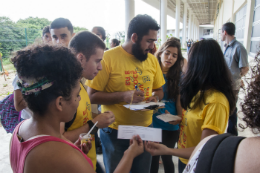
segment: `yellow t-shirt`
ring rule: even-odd
[[[201,139],[202,131],[207,128],[215,131],[219,134],[223,134],[228,124],[229,114],[229,109],[230,111],[229,103],[225,95],[218,91],[214,90],[210,90],[205,93],[206,105],[202,104],[201,108],[199,107],[191,110],[183,111],[183,117],[182,121],[180,125],[180,134],[178,144],[179,149],[183,148],[187,148],[197,146]],[[184,164],[188,164],[188,159],[179,158]],[[195,97],[199,97],[200,92],[195,96]],[[192,101],[191,106],[195,103]]]
[[[92,120],[91,104],[90,101],[88,94],[81,83],[80,84],[81,90],[79,94],[81,97],[81,101],[80,99],[79,105],[77,109],[76,117],[72,124],[68,129],[68,131],[70,131],[78,128],[83,126],[83,125],[87,123],[87,121]],[[92,136],[92,142],[91,140],[92,146],[92,147],[87,155],[91,160],[93,164],[94,168],[95,171],[96,169],[96,161],[97,163],[96,156],[95,141],[95,137],[94,135],[90,135]]]
[[[132,55],[128,53],[120,46],[112,49],[105,52],[102,62],[102,69],[94,79],[86,82],[87,85],[92,88],[99,91],[110,92],[119,92],[133,90],[135,89],[135,85],[138,85],[140,90],[144,91],[146,99],[152,95],[152,90],[160,88],[165,83],[163,75],[157,59],[153,55],[149,53],[147,59],[142,62],[137,59]],[[129,125],[144,126],[148,126],[152,123],[152,119],[153,111],[132,111],[124,107],[125,102],[120,102],[122,103],[111,105],[102,105],[102,112],[107,111],[112,111],[115,116],[115,122],[109,126],[114,129],[118,129],[118,125]]]

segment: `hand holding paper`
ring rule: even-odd
[[[145,150],[151,154],[152,156],[161,155],[171,155],[169,150],[171,150],[168,147],[162,144],[155,143],[153,142],[149,142],[145,141]]]
[[[165,122],[180,121],[181,121],[181,118],[179,116],[170,114],[169,113],[167,114],[163,114],[156,116],[157,118]]]
[[[162,129],[146,127],[138,126],[129,126],[119,125],[118,128],[118,139],[130,139],[135,135],[139,135],[143,141],[149,141],[162,142]]]

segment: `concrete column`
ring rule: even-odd
[[[195,40],[197,40],[197,19],[195,22]]]
[[[246,13],[245,26],[246,26],[244,30],[244,46],[249,54],[250,51],[251,39],[252,32],[253,16],[254,14],[255,0],[247,0],[247,9]]]
[[[191,39],[191,20],[192,16],[191,13],[191,9],[189,9],[189,17],[188,30],[188,39]]]
[[[133,0],[125,0],[125,40],[127,40],[127,35],[128,27],[130,22],[135,16],[135,1]]]
[[[235,19],[234,8],[234,0],[231,0],[232,2],[231,8],[233,9],[231,9],[232,13],[231,17],[230,22],[235,23]]]
[[[161,46],[165,41],[166,43],[167,27],[167,0],[160,0],[160,21],[161,25],[160,23],[161,29],[160,28],[161,33],[160,35],[161,39]]]
[[[176,0],[176,13],[175,18],[176,22],[175,29],[175,37],[178,38],[179,38],[179,30],[180,16],[180,0]]]
[[[200,22],[198,20],[198,30],[197,32],[198,36],[199,41],[200,39]]]
[[[186,46],[186,34],[187,36],[186,31],[187,15],[187,5],[188,4],[184,3],[184,11],[183,22],[182,37],[182,47],[185,48]]]
[[[192,14],[191,19],[191,39],[194,40],[194,16]]]

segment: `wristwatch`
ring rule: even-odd
[[[92,120],[87,121],[88,124],[90,129],[94,126],[94,122],[93,124]],[[96,125],[90,134],[95,134],[98,130],[98,126],[97,128]]]

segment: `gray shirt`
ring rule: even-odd
[[[226,47],[224,50],[224,57],[229,68],[231,72],[233,85],[233,89],[235,90],[239,90],[241,83],[241,79],[240,68],[249,66],[248,65],[248,55],[246,50],[243,45],[234,38]]]

